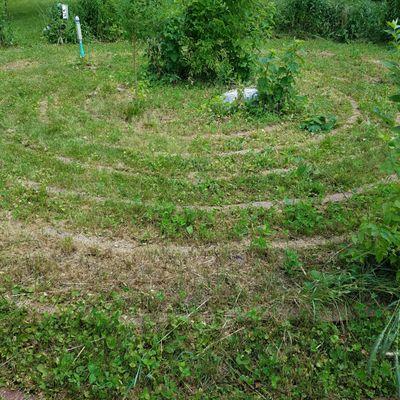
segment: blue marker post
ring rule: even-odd
[[[80,53],[80,57],[83,58],[85,57],[85,53],[83,45],[83,40],[81,27],[80,20],[78,16],[76,16],[75,19],[76,28],[77,34],[77,38],[79,43]]]

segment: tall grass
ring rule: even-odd
[[[299,34],[314,35],[340,41],[346,41],[358,39],[378,41],[384,38],[383,30],[387,19],[388,9],[388,5],[385,1],[381,2],[377,2],[370,0],[356,0],[352,1],[344,0],[278,0],[278,30]]]
[[[400,300],[394,304],[394,311],[388,323],[377,339],[371,353],[369,363],[369,369],[371,373],[373,366],[379,358],[392,357],[394,360],[395,373],[397,386],[397,395],[400,399],[400,366],[399,359],[400,355],[399,351],[400,327]]]

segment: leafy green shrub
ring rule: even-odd
[[[394,202],[385,204],[383,210],[382,216],[374,221],[368,220],[362,224],[358,233],[353,239],[354,248],[350,252],[351,259],[362,264],[374,267],[378,266],[382,268],[389,268],[393,270],[400,285],[400,200],[394,200]],[[397,199],[398,197],[400,193],[397,193]]]
[[[400,191],[397,184],[390,192],[390,199],[385,203],[379,216],[374,219],[369,218],[362,224],[358,233],[353,237],[353,246],[349,251],[347,255],[352,262],[356,262],[366,266],[382,269],[394,275],[400,286]],[[384,170],[388,173],[400,176],[400,137],[399,135],[400,127],[396,127],[395,134],[389,144],[391,151],[388,159],[384,165]],[[391,98],[400,103],[400,94]]]
[[[76,42],[76,35],[75,24],[72,18],[66,21],[60,18],[60,13],[59,2],[52,4],[48,9],[45,18],[48,22],[47,26],[43,29],[43,36],[47,39],[49,43],[63,44],[64,43],[72,43]]]
[[[127,120],[133,119],[132,117],[143,113],[145,106],[145,101],[142,91],[143,82],[139,82],[139,40],[149,40],[149,38],[154,36],[159,25],[165,20],[166,16],[172,13],[175,7],[171,4],[171,0],[120,0],[119,5],[119,13],[120,19],[126,38],[131,42],[132,46],[134,89],[134,97],[127,111]]]
[[[357,39],[379,40],[383,38],[382,30],[386,23],[387,7],[386,2],[377,2],[370,0],[357,0],[353,1],[343,0],[281,0],[279,3],[279,10],[278,14],[280,18],[278,25],[280,30],[298,33],[303,33],[320,36],[342,41]]]
[[[386,0],[387,8],[386,16],[386,20],[392,21],[398,18],[400,18],[400,0]]]
[[[171,2],[171,0],[120,0],[118,4],[119,14],[119,19],[124,30],[130,40],[133,38],[145,40],[151,37],[153,37],[159,28],[159,27],[171,13],[172,15],[177,7],[176,3]]]
[[[246,90],[242,87],[237,88],[237,98],[232,102],[226,101],[225,96],[219,96],[213,99],[209,103],[209,108],[214,115],[220,117],[226,116],[241,111],[247,112],[254,115],[258,115],[266,113],[283,113],[294,110],[304,98],[298,94],[296,86],[296,78],[300,71],[303,60],[302,53],[299,49],[299,42],[296,42],[281,53],[274,51],[270,51],[268,55],[260,59],[258,65],[258,70],[256,74],[257,91],[254,95],[250,94],[245,95]]]
[[[264,19],[262,24],[259,11],[273,13],[273,6],[266,0],[237,1],[229,0],[194,0],[185,7],[182,12],[170,17],[164,24],[160,34],[151,42],[148,51],[150,62],[150,71],[160,77],[167,77],[172,80],[183,79],[195,79],[207,81],[227,81],[238,78],[242,80],[248,79],[255,60],[255,49],[259,37],[269,31]]]
[[[76,12],[80,17],[83,24],[94,37],[100,40],[107,41],[113,41],[122,37],[124,32],[122,26],[122,24],[119,13],[119,4],[118,0],[77,0],[76,7]]]
[[[258,73],[257,82],[258,96],[255,102],[256,105],[267,111],[281,113],[293,108],[297,104],[300,99],[296,87],[296,76],[299,74],[301,65],[303,60],[300,52],[298,42],[289,47],[281,54],[277,54],[275,51],[271,51],[268,56],[261,59]]]
[[[390,194],[390,198],[383,207],[381,215],[374,220],[368,219],[361,225],[359,233],[353,239],[353,247],[349,253],[350,259],[364,265],[389,269],[395,276],[400,286],[400,191],[397,184]],[[387,160],[383,166],[384,172],[400,177],[400,126],[396,126],[395,122],[392,122],[393,127],[393,135],[389,143],[390,154]],[[394,83],[400,87],[400,65],[396,63],[387,63],[391,71]],[[394,102],[400,104],[400,91],[389,98]]]
[[[383,206],[380,214],[374,218],[368,218],[361,226],[358,233],[353,238],[353,245],[345,255],[350,263],[367,268],[366,275],[372,270],[378,274],[387,276],[390,280],[380,285],[376,276],[370,291],[377,290],[388,294],[396,299],[394,311],[386,326],[378,337],[371,352],[369,368],[371,374],[373,365],[380,357],[381,361],[380,368],[388,356],[393,356],[398,397],[400,397],[400,365],[399,361],[400,325],[400,302],[399,298],[400,278],[400,187],[396,184],[393,189],[389,189],[389,198]],[[400,178],[400,127],[386,116],[383,116],[386,123],[393,127],[393,135],[389,143],[390,155],[383,166],[385,171],[395,177]],[[392,21],[387,32],[391,35],[393,46],[399,50],[399,27],[397,21]],[[390,69],[394,83],[400,88],[400,64],[392,62],[386,64]],[[391,97],[391,100],[400,104],[400,91]],[[391,287],[395,285],[395,290]]]
[[[9,21],[8,12],[8,5],[7,0],[5,0],[2,6],[0,6],[0,47],[5,46],[3,47],[11,46],[13,43],[13,35],[11,26]]]

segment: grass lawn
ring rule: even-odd
[[[395,392],[390,360],[383,361],[369,376],[367,372],[368,352],[385,322],[385,313],[372,298],[367,306],[357,299],[347,307],[329,300],[329,284],[315,289],[315,271],[345,275],[340,255],[365,216],[378,213],[389,192],[398,189],[398,183],[390,180],[381,167],[386,157],[388,130],[374,112],[375,107],[394,116],[396,110],[388,98],[394,90],[382,61],[395,57],[387,47],[362,43],[340,44],[322,40],[304,41],[305,61],[298,83],[301,94],[308,98],[302,110],[292,115],[252,117],[242,114],[216,119],[209,107],[212,98],[230,88],[219,86],[154,83],[148,87],[143,114],[132,116],[132,58],[129,43],[89,43],[89,65],[79,63],[77,46],[48,46],[40,36],[43,25],[39,10],[49,2],[15,0],[11,5],[18,45],[0,52],[0,388],[17,388],[44,398],[67,399],[356,399],[389,398]],[[308,115],[336,115],[339,124],[333,131],[313,135],[299,128]],[[280,48],[290,42],[288,38],[266,40],[263,51]],[[140,64],[145,67],[144,53]]]

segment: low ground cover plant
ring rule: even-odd
[[[313,134],[323,132],[328,132],[332,130],[336,125],[338,119],[334,116],[317,115],[319,116],[313,116],[306,119],[301,125],[301,129],[306,130]]]
[[[181,315],[167,312],[168,322],[156,326],[156,322],[143,321],[140,330],[133,323],[121,321],[122,299],[114,296],[112,304],[101,300],[95,304],[75,303],[51,315],[33,315],[9,302],[0,299],[0,361],[7,362],[8,368],[0,370],[0,383],[7,379],[27,389],[34,385],[51,398],[61,394],[91,399],[137,398],[142,399],[210,399],[230,397],[237,399],[258,398],[288,398],[295,399],[324,397],[339,389],[342,397],[349,398],[353,396],[370,397],[389,395],[393,388],[381,383],[392,376],[388,362],[369,376],[365,373],[366,364],[362,352],[382,325],[383,315],[371,324],[366,311],[359,307],[357,319],[349,322],[344,333],[334,322],[313,322],[300,318],[281,323],[269,320],[263,309],[237,310],[229,322],[223,314],[216,313],[211,320],[202,318],[201,310],[194,308]],[[157,301],[162,304],[164,297],[160,294]],[[14,371],[12,377],[7,370]]]

